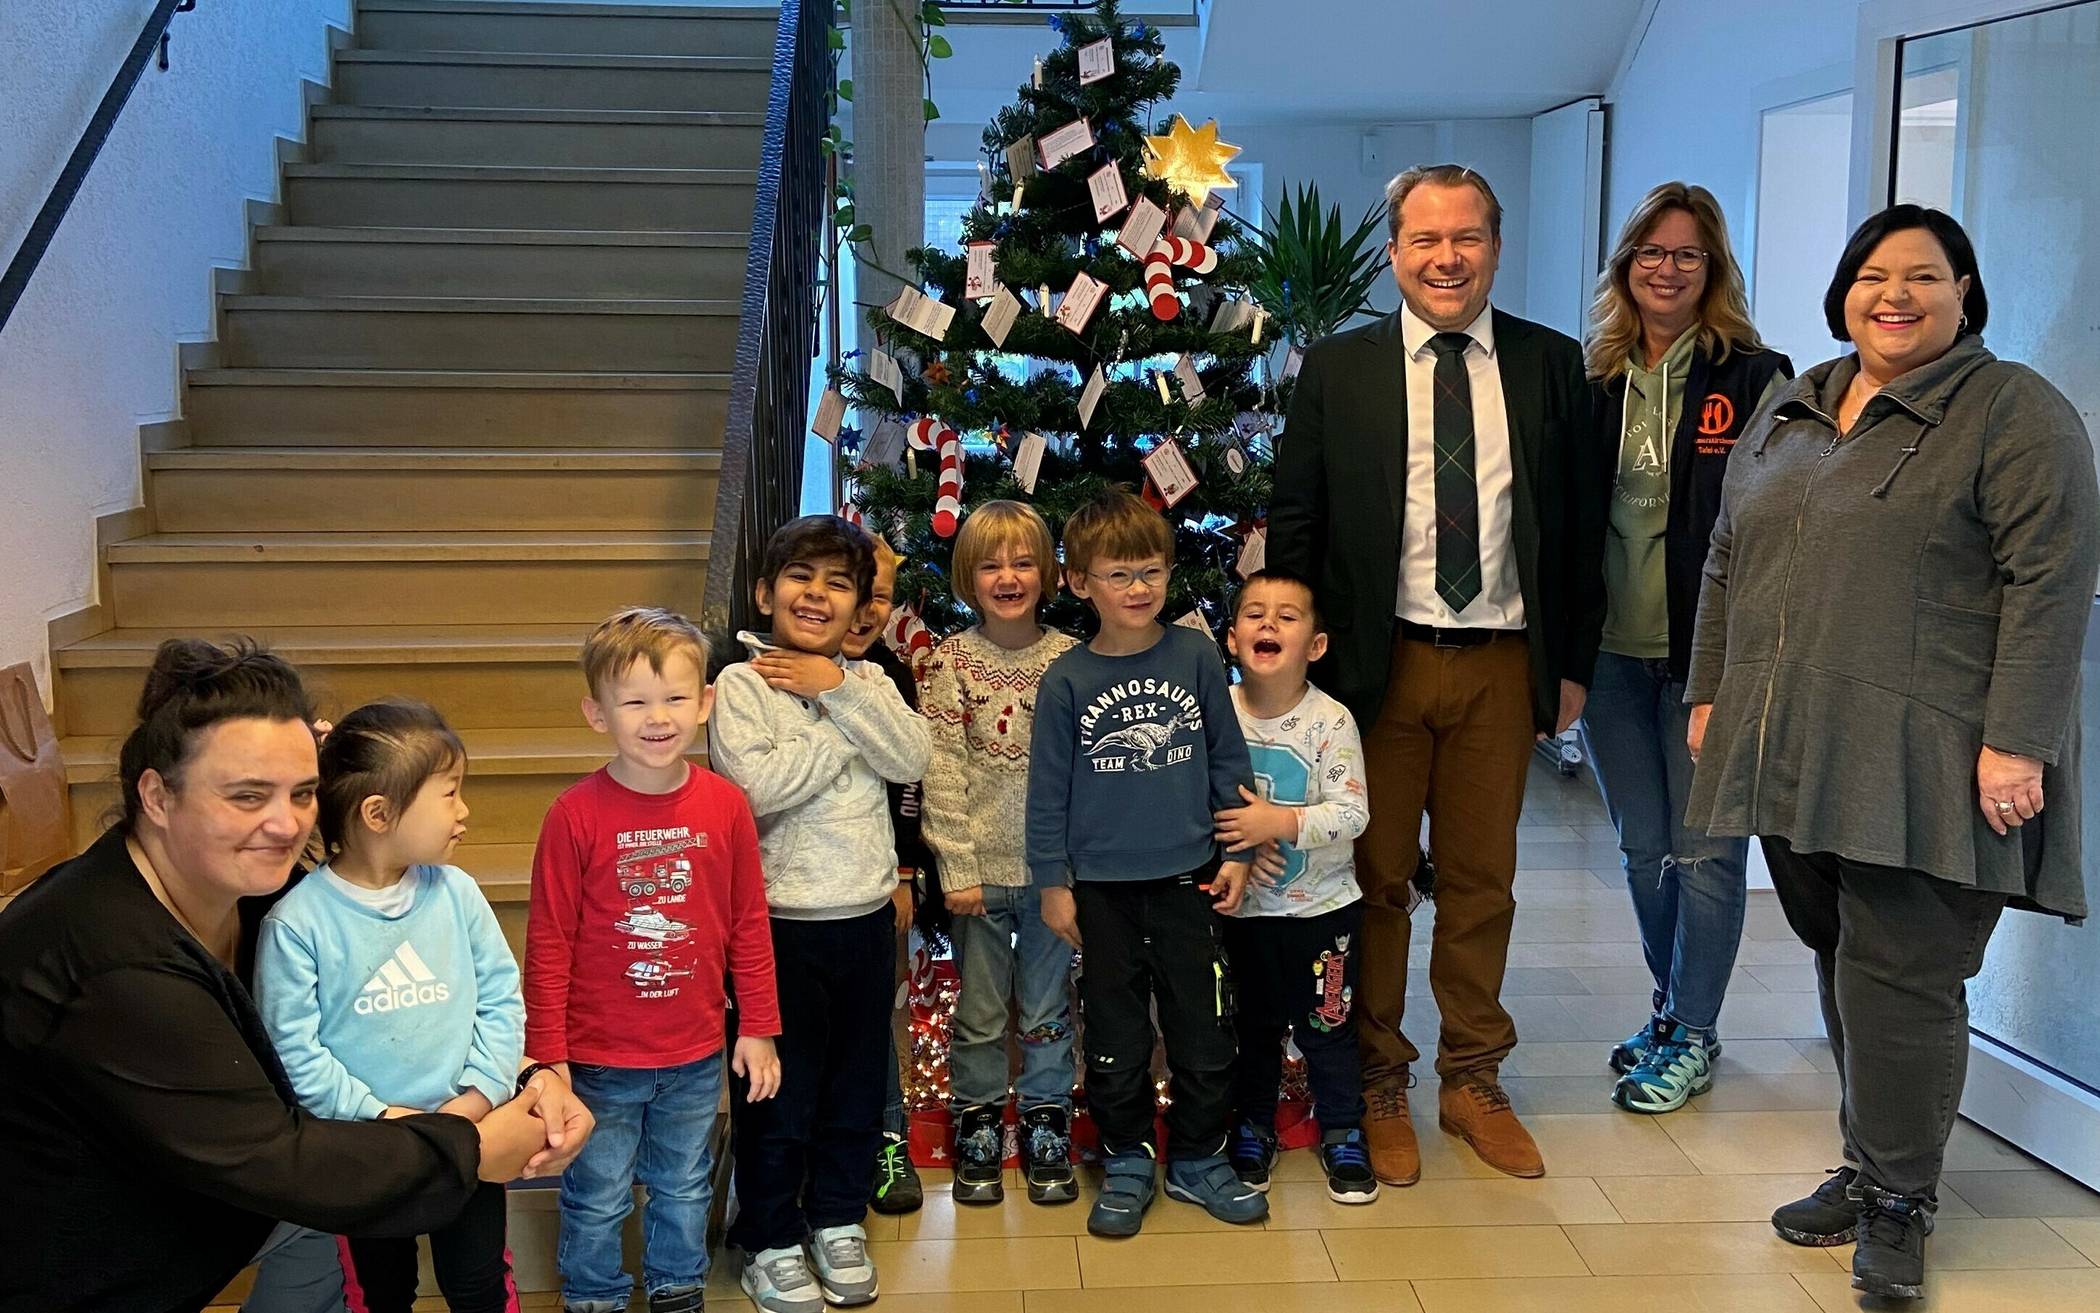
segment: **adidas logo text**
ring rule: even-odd
[[[410,943],[404,942],[366,985],[353,1006],[354,1013],[361,1016],[383,1014],[412,1007],[449,1001],[451,993],[449,985],[437,979]]]

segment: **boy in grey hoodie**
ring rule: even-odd
[[[757,606],[771,621],[771,635],[739,634],[753,657],[719,675],[710,727],[710,765],[745,791],[756,819],[780,992],[782,1088],[777,1098],[736,1108],[736,1188],[741,1212],[729,1238],[747,1254],[742,1287],[763,1313],[815,1313],[825,1304],[867,1304],[879,1293],[862,1226],[880,1146],[895,948],[890,897],[898,878],[886,785],[920,780],[930,753],[929,727],[876,666],[840,656],[849,629],[870,594],[875,568],[873,539],[836,515],[794,520],[772,535],[755,591]]]

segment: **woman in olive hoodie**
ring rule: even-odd
[[[1759,343],[1719,205],[1705,188],[1670,181],[1652,189],[1629,216],[1598,285],[1585,352],[1599,414],[1594,432],[1612,437],[1613,488],[1605,555],[1608,609],[1598,663],[1581,727],[1614,826],[1654,987],[1650,1020],[1610,1053],[1614,1104],[1639,1114],[1671,1112],[1712,1085],[1718,1017],[1739,944],[1746,901],[1744,838],[1711,838],[1683,823],[1692,777],[1684,693],[1701,573],[1731,449],[1753,415],[1792,371],[1786,358]]]

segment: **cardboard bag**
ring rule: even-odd
[[[0,893],[14,893],[70,854],[70,834],[65,777],[58,744],[29,665],[19,664],[0,669]]]

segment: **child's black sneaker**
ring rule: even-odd
[[[1004,1156],[1003,1107],[995,1105],[975,1105],[962,1109],[956,1120],[956,1164],[952,1188],[953,1199],[958,1203],[997,1204],[1003,1200],[1003,1160]]]
[[[1811,1247],[1832,1247],[1852,1242],[1857,1230],[1859,1205],[1848,1196],[1858,1174],[1856,1168],[1846,1165],[1830,1172],[1825,1180],[1809,1196],[1780,1206],[1771,1216],[1771,1223],[1779,1237],[1793,1244]]]
[[[1368,1150],[1362,1131],[1356,1127],[1324,1132],[1319,1150],[1330,1198],[1336,1202],[1347,1204],[1369,1204],[1378,1197],[1379,1183],[1370,1166]]]
[[[1229,1158],[1234,1171],[1242,1182],[1259,1192],[1266,1193],[1270,1187],[1272,1170],[1277,1154],[1277,1140],[1273,1130],[1243,1121],[1233,1134],[1229,1150]]]
[[[1028,1197],[1032,1203],[1045,1204],[1068,1202],[1076,1199],[1078,1191],[1071,1159],[1071,1143],[1068,1111],[1056,1104],[1041,1104],[1023,1110],[1020,1117],[1024,1154],[1026,1161]]]
[[[910,1158],[906,1139],[892,1132],[885,1132],[878,1160],[871,1208],[878,1214],[895,1215],[916,1212],[923,1204],[923,1184]]]

